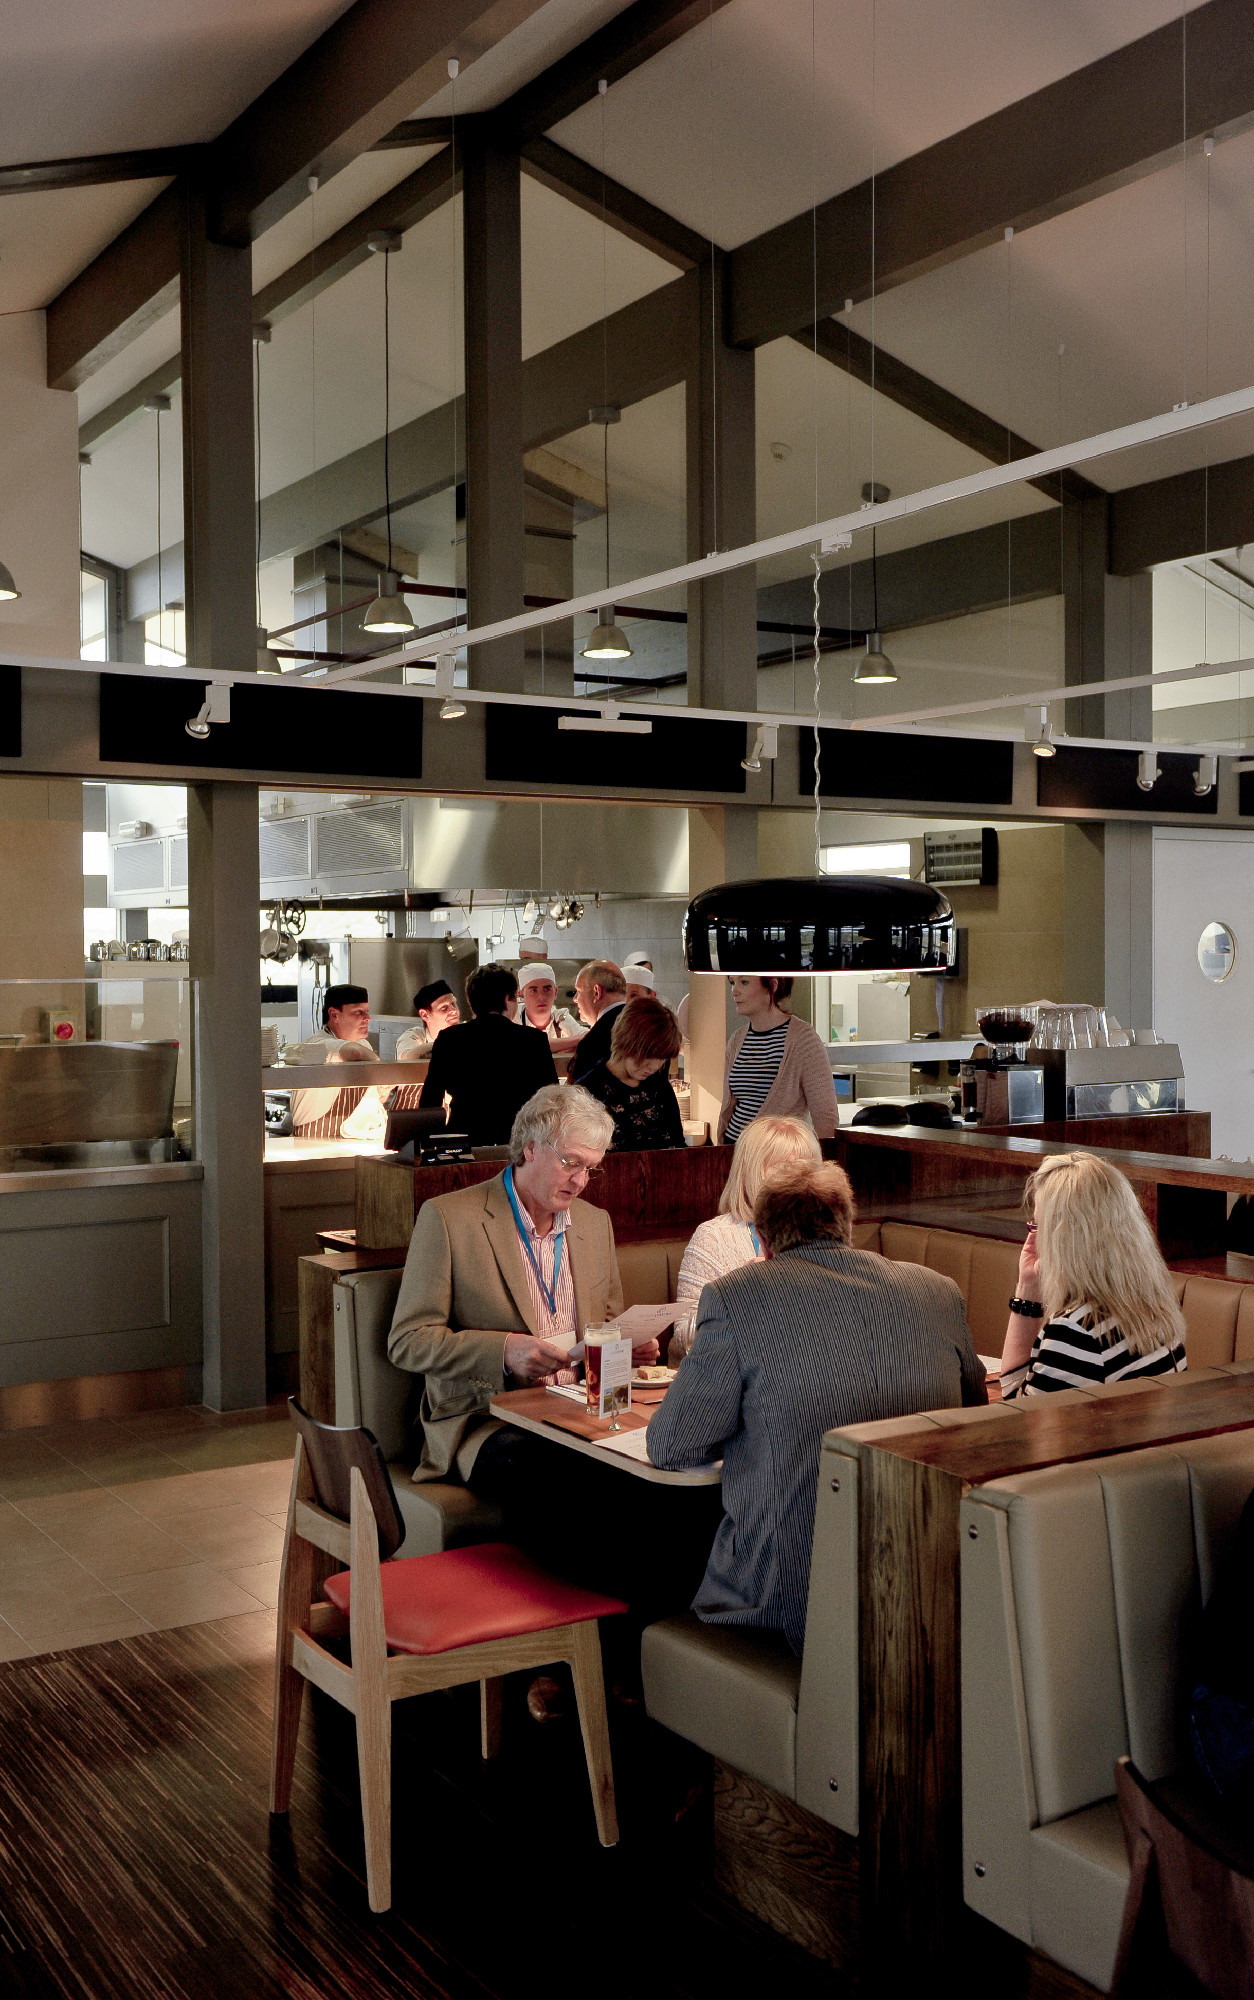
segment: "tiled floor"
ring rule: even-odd
[[[0,1661],[167,1628],[257,1613],[275,1605],[294,1436],[285,1407],[221,1417],[202,1409],[182,1409],[0,1433]]]

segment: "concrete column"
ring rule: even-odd
[[[514,615],[524,610],[525,544],[522,415],[520,169],[518,152],[476,143],[466,149],[463,184],[466,455],[466,569],[469,619],[472,625]],[[513,692],[524,691],[525,653],[522,636],[474,650],[469,673],[474,686]]]
[[[181,304],[184,530],[184,581],[189,668],[252,671],[256,664],[255,531],[252,408],[252,310],[251,250],[211,242],[206,231],[204,185],[192,176],[183,194],[181,239]]]
[[[1152,1026],[1153,997],[1153,827],[1130,822],[1110,821],[1105,826],[1104,884],[1105,888],[1105,1000],[1125,1028]]]
[[[689,975],[689,1053],[686,1067],[692,1090],[692,1116],[709,1121],[713,1135],[722,1099],[726,1043],[735,1021],[725,977],[712,974]],[[721,882],[754,878],[758,873],[758,810],[751,807],[701,807],[689,809],[689,892],[692,896]]]
[[[1065,681],[1069,684],[1103,679],[1106,672],[1106,592],[1109,540],[1109,500],[1105,494],[1063,499],[1063,585],[1065,600]],[[1113,733],[1104,722],[1101,696],[1065,704],[1067,733],[1091,738]]]
[[[690,275],[689,358],[686,380],[688,556],[690,560],[753,541],[756,530],[755,354],[729,347],[723,337],[723,259],[720,255]],[[757,580],[753,566],[688,588],[688,696],[690,705],[753,710],[757,707]]]
[[[188,787],[190,974],[198,983],[199,1030],[196,1087],[196,1130],[205,1173],[203,1192],[204,1402],[214,1409],[250,1408],[266,1399],[266,1342],[264,1298],[263,1131],[257,941],[259,900],[258,789],[253,786],[206,782]]]

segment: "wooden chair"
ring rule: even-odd
[[[617,1844],[618,1832],[597,1619],[627,1610],[624,1602],[578,1588],[546,1573],[509,1543],[484,1544],[392,1561],[405,1533],[385,1461],[372,1434],[363,1428],[337,1428],[314,1421],[290,1398],[289,1407],[298,1432],[280,1581],[270,1811],[288,1811],[306,1679],[355,1714],[369,1904],[376,1913],[390,1907],[391,1703],[399,1698],[479,1680],[481,1689],[481,1748],[486,1759],[499,1749],[503,1675],[565,1660],[572,1670],[599,1840],[604,1847]],[[318,1585],[318,1551],[348,1567]],[[348,1633],[350,1665],[320,1642]],[[328,1601],[314,1602],[317,1587]]]
[[[1157,1989],[1165,1961],[1180,1965],[1214,2000],[1247,2000],[1254,1989],[1254,1848],[1222,1824],[1217,1807],[1202,1804],[1180,1780],[1149,1786],[1125,1756],[1116,1764],[1116,1787],[1131,1870],[1110,2000],[1126,2000]]]

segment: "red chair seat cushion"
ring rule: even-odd
[[[390,1648],[407,1653],[427,1655],[626,1612],[624,1601],[574,1586],[544,1571],[511,1543],[487,1543],[382,1563],[380,1569],[386,1638]],[[324,1596],[344,1614],[350,1607],[350,1572],[344,1571],[325,1580]]]

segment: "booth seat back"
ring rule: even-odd
[[[966,1902],[994,1923],[1040,1949],[1104,1991],[1110,1984],[1128,1874],[1114,1795],[1114,1762],[1126,1754],[1150,1781],[1170,1774],[1187,1760],[1181,1733],[1183,1635],[1208,1595],[1254,1478],[1254,1429],[1004,1478],[972,1490],[963,1502],[960,1546],[964,1881]]]

